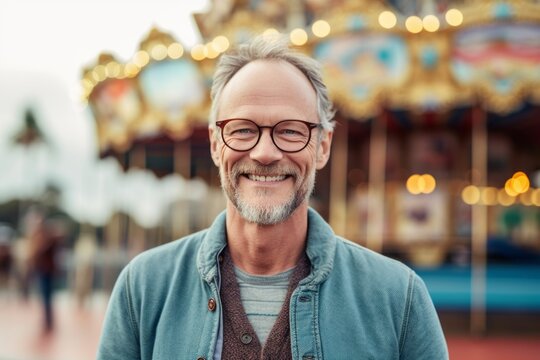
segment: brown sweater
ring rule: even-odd
[[[280,312],[263,348],[246,314],[242,304],[239,287],[237,282],[233,263],[228,250],[226,248],[223,253],[223,260],[221,266],[221,274],[222,280],[220,292],[223,310],[223,346],[222,359],[247,359],[251,360],[262,359],[282,360],[292,359],[290,338],[289,319],[289,306],[291,294],[296,288],[299,282],[310,273],[310,262],[304,253],[291,276],[286,297]]]

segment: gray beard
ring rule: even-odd
[[[256,194],[260,201],[253,200],[249,201],[239,193],[238,187],[232,187],[231,182],[238,184],[238,178],[241,172],[235,168],[231,173],[231,177],[227,180],[220,167],[220,175],[222,187],[225,194],[246,221],[260,225],[272,225],[280,223],[288,219],[299,206],[311,196],[315,185],[315,172],[313,171],[309,176],[306,183],[302,184],[300,188],[284,203],[276,205],[271,205],[265,202],[266,190],[262,189]],[[294,180],[298,181],[298,174],[295,172]],[[257,167],[260,169],[268,167]]]

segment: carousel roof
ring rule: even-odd
[[[153,28],[128,63],[119,63],[111,55],[101,54],[96,64],[83,71],[86,97],[97,120],[101,150],[125,151],[134,139],[162,132],[177,138],[187,137],[194,123],[205,122],[209,105],[208,92],[216,60],[228,47],[245,41],[254,35],[282,33],[290,37],[291,46],[311,55],[321,62],[332,99],[344,117],[357,120],[371,119],[385,109],[418,113],[445,113],[457,108],[481,106],[489,112],[503,116],[520,111],[524,105],[535,106],[540,99],[540,4],[531,0],[497,1],[424,1],[420,2],[388,1],[310,0],[288,2],[283,0],[250,1],[244,0],[215,0],[207,13],[193,15],[205,42],[195,46],[189,51],[165,32]]]

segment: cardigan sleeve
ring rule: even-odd
[[[433,359],[444,360],[449,358],[447,346],[438,316],[427,289],[421,278],[416,274],[412,272],[410,277],[409,290],[406,309],[403,326],[403,330],[400,342],[400,360],[428,360]]]
[[[131,292],[130,275],[130,268],[128,264],[123,270],[118,277],[110,298],[105,318],[97,354],[97,360],[117,360],[131,359],[136,360],[141,358],[138,326],[133,307],[133,300]]]

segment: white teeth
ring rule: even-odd
[[[263,182],[273,182],[280,181],[284,180],[286,176],[283,175],[279,176],[264,176],[252,175],[248,175],[248,177],[250,180]]]

